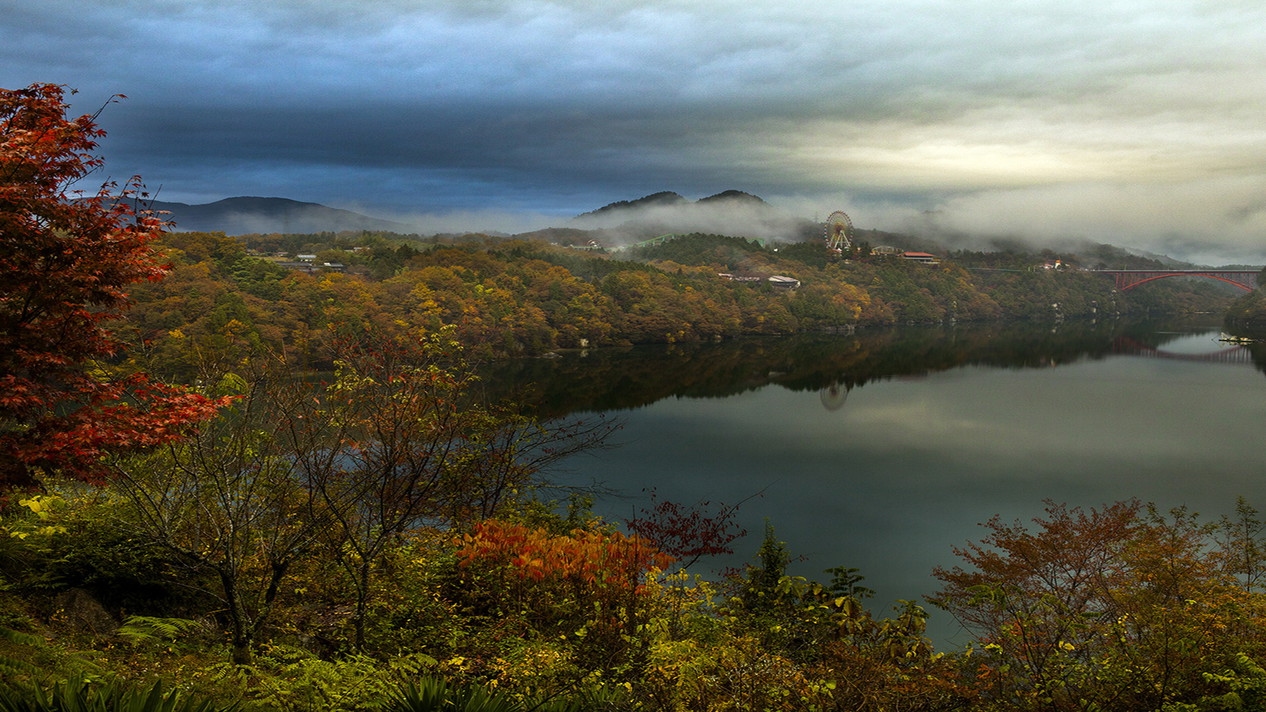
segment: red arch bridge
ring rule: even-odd
[[[1261,270],[1196,269],[1192,270],[1108,270],[1095,270],[1096,273],[1113,276],[1118,290],[1125,291],[1151,281],[1173,277],[1202,277],[1218,280],[1235,286],[1246,291],[1252,291],[1259,286],[1258,278]]]

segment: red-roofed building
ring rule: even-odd
[[[900,256],[904,259],[931,265],[939,264],[939,260],[933,255],[929,253],[924,252],[906,251]]]

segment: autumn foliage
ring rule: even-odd
[[[153,675],[256,710],[389,710],[389,686],[425,672],[530,700],[577,701],[571,709],[700,711],[745,710],[1266,710],[1266,523],[1242,500],[1235,518],[1208,525],[1183,508],[1165,512],[1132,500],[1088,510],[1053,503],[1031,524],[990,519],[981,540],[953,550],[962,564],[934,571],[943,588],[929,601],[959,622],[975,641],[962,651],[933,652],[922,605],[899,600],[888,618],[870,612],[858,570],[838,565],[826,584],[788,573],[791,555],[768,524],[755,564],[714,585],[690,568],[700,558],[733,552],[736,505],[679,505],[654,494],[623,532],[586,512],[540,501],[547,466],[602,445],[614,426],[604,420],[542,422],[506,404],[485,404],[462,344],[481,357],[636,342],[689,342],[860,323],[990,317],[1031,303],[1037,311],[1097,294],[1090,275],[1006,273],[993,291],[1038,294],[992,301],[953,264],[934,269],[878,258],[828,263],[814,244],[817,267],[718,236],[682,237],[639,264],[519,241],[469,246],[345,245],[349,273],[307,273],[249,254],[244,241],[219,234],[163,234],[163,220],[135,206],[145,198],[137,178],[75,198],[74,186],[100,167],[95,116],[69,119],[61,87],[0,90],[0,488],[31,484],[50,471],[94,481],[107,461],[115,475],[98,488],[50,476],[41,495],[19,500],[0,522],[0,696],[16,670],[34,685],[49,673],[110,671],[135,681]],[[717,279],[717,271],[785,272],[807,277],[797,291]],[[233,403],[156,382],[146,372],[243,395]],[[320,385],[293,372],[332,367],[335,381]],[[176,265],[166,280],[158,248]]]
[[[1005,709],[1261,709],[1229,705],[1261,694],[1263,676],[1255,663],[1266,651],[1266,632],[1256,574],[1261,570],[1260,525],[1255,511],[1241,501],[1238,518],[1209,526],[1183,508],[1162,512],[1133,500],[1088,510],[1051,503],[1033,527],[996,518],[985,524],[985,540],[955,550],[968,566],[936,569],[944,587],[934,601],[951,613],[984,644],[978,671],[982,690],[1002,701]]]
[[[652,489],[648,494],[651,506],[642,510],[640,514],[626,523],[631,531],[656,544],[659,548],[677,559],[683,568],[691,566],[701,558],[733,553],[732,543],[746,534],[746,530],[738,526],[733,519],[739,505],[728,506],[720,503],[714,507],[710,501],[703,501],[693,507],[661,498]]]
[[[486,520],[476,525],[472,533],[464,536],[463,545],[458,554],[464,565],[480,562],[500,564],[519,578],[538,581],[550,577],[574,580],[587,585],[635,590],[641,575],[653,569],[663,569],[672,563],[672,557],[661,552],[647,540],[636,535],[579,529],[565,535],[552,534],[548,530],[494,520]]]
[[[74,185],[102,166],[102,159],[92,153],[103,132],[89,115],[67,119],[63,90],[56,85],[38,84],[19,90],[0,90],[0,484],[29,485],[36,470],[58,470],[85,479],[101,475],[98,464],[103,453],[158,444],[178,437],[188,425],[213,416],[218,403],[203,396],[156,383],[139,374],[110,374],[106,360],[117,354],[120,345],[105,328],[128,307],[127,285],[161,278],[164,271],[150,247],[164,227],[159,217],[134,209],[134,199],[144,197],[136,177],[121,186],[109,181],[90,197],[73,198]]]

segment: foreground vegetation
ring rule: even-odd
[[[3,621],[0,655],[10,696],[68,680],[176,691],[185,698],[248,710],[441,709],[401,706],[401,699],[443,679],[450,693],[499,698],[506,709],[680,710],[1013,709],[1261,709],[1266,691],[1266,607],[1262,522],[1246,502],[1236,518],[1206,523],[1187,511],[1159,512],[1133,501],[1085,511],[1051,504],[1045,517],[1029,525],[995,520],[985,525],[983,540],[960,548],[961,566],[936,571],[943,587],[931,600],[972,630],[977,642],[965,649],[937,652],[923,634],[928,612],[915,602],[902,602],[884,618],[866,608],[868,593],[857,571],[839,567],[817,582],[785,574],[789,555],[770,528],[751,565],[731,578],[709,581],[684,571],[665,548],[684,554],[693,540],[685,509],[644,512],[647,535],[628,534],[574,506],[560,517],[526,499],[503,507],[492,517],[411,527],[390,538],[373,561],[367,589],[357,582],[349,545],[319,538],[292,552],[284,575],[277,579],[277,542],[305,525],[300,514],[283,522],[269,518],[231,545],[210,532],[232,507],[209,508],[183,550],[156,529],[128,484],[98,488],[50,482],[45,494],[29,497],[5,520]],[[226,574],[240,588],[242,610],[260,624],[245,658],[236,640],[223,558],[234,546],[240,559]],[[261,489],[253,494],[259,507],[281,504]]]
[[[693,574],[697,563],[734,545],[733,507],[656,502],[624,523],[595,519],[582,496],[551,501],[547,468],[574,453],[602,447],[613,425],[603,420],[541,421],[510,404],[485,402],[467,358],[641,341],[694,341],[900,321],[1070,316],[1140,308],[1087,273],[1001,268],[1028,256],[959,254],[955,259],[1003,271],[976,274],[952,263],[929,267],[858,252],[836,259],[809,243],[774,252],[744,239],[691,235],[624,261],[527,241],[411,245],[369,235],[335,248],[353,271],[293,269],[248,253],[242,242],[217,234],[164,234],[161,221],[118,198],[142,197],[138,181],[70,201],[66,190],[97,166],[94,118],[65,119],[59,86],[0,92],[0,666],[0,710],[515,710],[1262,709],[1266,687],[1266,526],[1243,500],[1234,518],[1213,522],[1128,501],[1084,511],[1054,504],[1033,524],[990,521],[981,540],[959,549],[960,566],[936,571],[943,588],[928,601],[960,621],[977,639],[964,650],[936,651],[924,635],[928,611],[917,601],[872,613],[861,572],[838,565],[817,581],[786,574],[792,556],[769,526],[748,567],[712,580]],[[787,273],[803,281],[797,290],[718,278],[718,274]],[[1199,292],[1180,287],[1149,293],[1177,308]]]

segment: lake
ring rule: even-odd
[[[982,537],[981,523],[995,515],[1027,521],[1042,514],[1045,499],[1089,508],[1133,497],[1166,509],[1184,505],[1211,520],[1233,512],[1238,495],[1266,511],[1266,348],[1221,343],[1217,324],[1108,322],[1035,325],[964,325],[860,331],[853,335],[792,337],[698,345],[594,350],[506,364],[488,376],[489,386],[533,384],[521,399],[538,405],[542,416],[603,412],[623,422],[612,449],[580,456],[555,476],[561,483],[604,488],[594,510],[613,521],[626,520],[648,504],[645,489],[678,503],[745,501],[737,518],[750,533],[736,544],[736,555],[696,565],[706,573],[753,560],[767,519],[795,558],[791,572],[826,581],[823,570],[840,565],[858,568],[876,594],[869,605],[883,615],[896,599],[920,599],[938,588],[932,569],[958,563],[951,549]],[[930,606],[930,634],[941,650],[968,641],[947,614]]]

